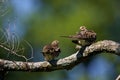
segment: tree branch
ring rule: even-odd
[[[26,62],[16,61],[12,61],[0,59],[0,71],[24,71],[39,72],[47,72],[57,70],[67,69],[67,70],[71,69],[78,64],[85,61],[85,60],[91,56],[104,52],[111,53],[118,55],[120,55],[120,44],[116,42],[109,40],[102,40],[104,41],[99,41],[93,44],[88,47],[80,49],[80,50],[73,54],[67,57],[57,60],[56,60],[49,62],[45,61],[41,62]],[[81,55],[82,52],[84,56]]]
[[[118,75],[118,77],[114,80],[120,80],[120,75]]]

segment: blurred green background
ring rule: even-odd
[[[74,49],[75,45],[71,43],[72,42],[68,39],[61,38],[60,36],[65,35],[71,35],[78,31],[80,26],[84,25],[85,26],[89,29],[90,29],[94,30],[97,34],[97,41],[106,39],[113,40],[119,42],[120,42],[120,36],[119,38],[120,30],[120,0],[0,0],[0,28],[3,29],[9,29],[11,33],[13,32],[17,34],[19,34],[20,39],[19,40],[23,39],[27,40],[32,46],[34,51],[33,57],[35,57],[29,61],[43,61],[43,57],[41,53],[42,48],[44,45],[49,43],[54,40],[59,40],[62,51],[59,57],[57,58],[63,58],[72,54],[77,51]],[[78,65],[71,70],[67,71],[65,70],[61,70],[50,72],[8,72],[8,74],[6,74],[6,80],[38,80],[115,80],[115,79],[118,75],[120,71],[119,60],[120,60],[118,56],[110,54],[101,54],[94,57],[93,57],[85,62]],[[6,50],[0,49],[1,50],[0,57],[5,59],[7,52],[4,51]],[[20,60],[15,56],[11,55],[10,55],[6,58],[11,60],[11,56],[13,60]],[[26,53],[23,54],[29,56],[31,55],[30,48],[26,48]]]

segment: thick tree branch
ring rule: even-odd
[[[16,61],[12,61],[0,59],[0,71],[25,71],[40,72],[47,72],[56,70],[67,69],[67,70],[71,69],[78,64],[84,61],[91,56],[104,52],[111,53],[118,55],[120,55],[120,44],[116,42],[109,40],[102,40],[104,41],[99,41],[89,46],[90,47],[80,49],[80,51],[78,51],[75,53],[69,56],[62,59],[56,60],[49,62],[45,61],[41,62],[26,62]],[[83,55],[85,56],[81,56],[81,53],[85,54]]]
[[[118,75],[118,77],[114,80],[120,80],[120,75]]]

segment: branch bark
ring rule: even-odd
[[[80,49],[80,50],[73,54],[67,57],[57,60],[56,60],[49,62],[45,61],[41,62],[26,62],[16,61],[12,61],[0,59],[0,71],[24,71],[39,72],[48,72],[56,70],[60,70],[65,69],[69,70],[71,69],[78,64],[80,64],[80,63],[85,61],[85,60],[91,56],[104,52],[108,53],[112,53],[116,55],[120,56],[120,44],[114,41],[108,40],[102,40],[104,41],[99,41],[85,48]],[[82,54],[85,56],[80,55]]]
[[[120,80],[120,75],[118,75],[118,77],[114,80]]]

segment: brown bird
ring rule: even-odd
[[[92,44],[94,41],[95,43],[96,37],[96,33],[95,32],[91,30],[87,30],[85,26],[81,26],[80,28],[80,32],[78,32],[74,35],[66,36],[62,36],[60,37],[64,37],[72,39],[72,42],[81,46],[88,46]]]
[[[59,41],[58,40],[54,40],[52,43],[44,46],[42,52],[45,60],[48,61],[54,60],[57,56],[58,57],[61,51],[59,45]]]

